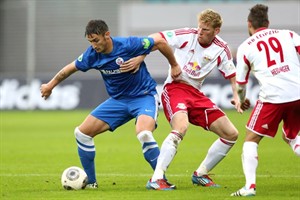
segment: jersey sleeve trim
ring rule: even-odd
[[[296,46],[296,48],[295,46],[296,50],[300,56],[300,46]]]
[[[235,82],[240,85],[244,85],[248,83],[248,79],[247,81],[241,81],[243,82],[237,81]]]
[[[230,79],[236,76],[236,73],[235,72],[231,74],[227,76],[226,76],[222,73],[225,79]]]
[[[165,36],[162,32],[159,32],[159,33],[163,39],[167,41],[166,37]]]

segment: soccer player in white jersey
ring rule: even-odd
[[[245,186],[236,192],[232,193],[231,196],[256,196],[256,171],[258,164],[258,145],[263,137],[268,137],[272,138],[276,135],[280,122],[283,121],[283,140],[288,143],[297,156],[300,156],[300,138],[299,136],[300,126],[300,65],[297,53],[300,54],[300,36],[291,30],[280,30],[268,28],[269,24],[268,15],[268,7],[262,4],[258,4],[251,8],[248,17],[248,28],[250,37],[243,42],[239,47],[237,53],[237,85],[241,105],[236,105],[238,109],[244,103],[246,92],[246,85],[248,81],[250,71],[252,71],[254,76],[256,77],[260,85],[260,89],[259,98],[256,103],[246,127],[246,134],[245,141],[243,145],[242,162],[246,181]]]
[[[213,10],[207,9],[200,13],[198,17],[198,28],[187,28],[165,31],[153,34],[153,38],[160,37],[165,39],[175,50],[174,54],[181,69],[170,68],[168,77],[165,82],[164,89],[162,95],[162,103],[166,117],[170,123],[172,130],[163,142],[155,171],[152,177],[147,183],[146,188],[157,190],[171,190],[175,188],[168,185],[163,176],[171,162],[174,158],[179,144],[183,139],[190,123],[213,132],[219,136],[209,149],[206,157],[192,175],[192,184],[208,187],[218,187],[207,174],[224,158],[235,143],[238,137],[238,131],[222,110],[215,105],[207,96],[201,92],[201,87],[205,79],[214,68],[218,68],[224,78],[230,80],[233,92],[233,102],[239,105],[235,77],[235,68],[230,50],[226,42],[217,35],[220,31],[222,20],[221,16]],[[181,75],[175,79],[171,76],[176,71],[181,71]],[[244,104],[246,110],[250,105]]]
[[[171,65],[176,67],[177,63],[172,50],[164,40],[158,38],[144,37],[111,37],[107,24],[102,20],[90,20],[86,27],[85,35],[90,44],[86,51],[74,61],[64,67],[47,83],[41,85],[41,96],[46,99],[51,95],[53,89],[64,80],[76,72],[81,71],[85,72],[92,69],[98,71],[101,75],[103,79],[108,93],[110,97],[94,109],[78,127],[76,127],[74,132],[78,148],[78,153],[83,167],[88,176],[88,188],[97,188],[98,184],[96,179],[95,166],[94,160],[96,151],[94,141],[94,136],[108,131],[112,131],[134,118],[136,119],[136,127],[135,127],[137,138],[140,142],[142,147],[142,151],[146,160],[154,171],[159,153],[159,149],[152,133],[156,127],[156,123],[158,107],[158,101],[156,87],[156,83],[150,75],[144,62],[138,63],[140,67],[134,71],[124,71],[120,69],[124,62],[133,57],[143,54],[148,54],[152,51],[158,49],[168,60]],[[125,64],[129,67],[136,64],[130,61]]]

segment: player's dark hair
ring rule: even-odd
[[[101,20],[90,20],[87,25],[86,28],[85,32],[85,36],[92,35],[90,34],[104,35],[108,30],[109,32],[109,29],[105,21]]]
[[[269,23],[268,16],[268,6],[260,4],[257,4],[251,8],[248,17],[248,21],[252,23],[253,28],[256,29],[263,27],[268,27]]]

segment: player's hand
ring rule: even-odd
[[[52,88],[47,84],[42,84],[40,87],[41,97],[45,99],[45,100],[50,96],[52,92]]]
[[[246,98],[244,102],[242,102],[240,106],[243,111],[244,111],[250,108],[251,104],[249,99]]]
[[[121,72],[128,72],[132,71],[132,73],[136,73],[139,70],[140,66],[140,65],[143,61],[145,57],[145,55],[140,55],[142,56],[138,56],[130,59],[126,61],[122,64],[121,63],[120,68]]]
[[[179,78],[182,72],[180,67],[178,64],[171,67],[171,77],[175,80]]]
[[[231,104],[235,106],[235,109],[238,111],[236,112],[242,113],[246,110],[250,108],[251,105],[249,99],[246,98],[244,102],[241,102],[237,100],[233,99],[231,100]]]

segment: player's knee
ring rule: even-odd
[[[77,126],[74,131],[75,138],[79,137],[78,136],[81,132]]]
[[[299,157],[300,157],[300,145],[296,145],[294,149],[295,154]]]
[[[167,136],[167,139],[166,137],[165,142],[170,144],[170,145],[175,147],[176,149],[177,147],[183,138],[183,136],[178,132],[174,130]]]
[[[231,135],[231,139],[232,141],[236,141],[238,138],[239,133],[238,133],[237,129],[236,131],[235,129]]]
[[[238,131],[235,129],[230,132],[230,133],[224,135],[226,136],[221,138],[223,138],[230,141],[237,141],[238,137]]]

